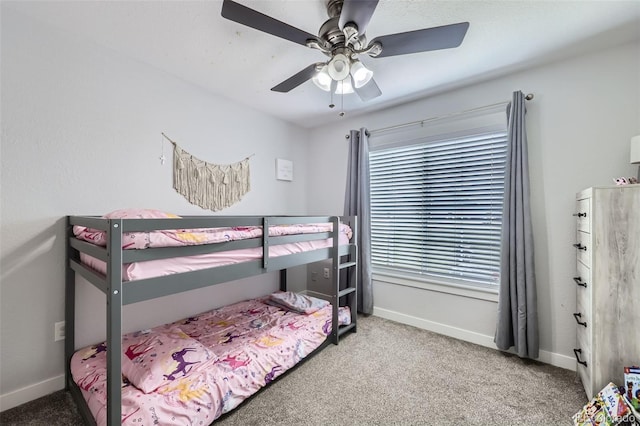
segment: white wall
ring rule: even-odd
[[[172,189],[171,164],[159,165],[162,131],[196,156],[213,163],[228,164],[255,153],[250,161],[252,189],[239,204],[221,212],[225,214],[306,214],[305,175],[297,172],[294,182],[275,181],[275,157],[293,159],[297,170],[305,170],[307,131],[217,96],[155,69],[84,40],[80,40],[21,15],[2,4],[2,43],[1,248],[1,314],[0,409],[5,409],[63,387],[63,341],[53,342],[54,322],[64,320],[64,262],[65,216],[77,214],[99,215],[118,208],[133,207],[156,208],[180,214],[212,214],[190,204]],[[177,319],[224,304],[267,293],[276,287],[276,277],[271,274],[263,285],[252,279],[124,307],[125,330],[137,329]],[[90,344],[104,337],[104,296],[87,283],[79,285],[78,344]],[[164,152],[171,159],[168,143]]]
[[[541,360],[574,369],[573,350],[575,339],[575,322],[572,316],[575,306],[575,285],[571,278],[575,273],[574,228],[574,194],[586,187],[612,184],[612,177],[635,176],[638,168],[629,164],[629,141],[632,135],[640,134],[640,41],[603,51],[544,65],[378,112],[345,120],[336,119],[334,126],[314,129],[311,134],[310,157],[318,160],[308,164],[309,186],[309,209],[323,213],[342,210],[342,193],[333,190],[344,186],[347,160],[336,163],[332,159],[346,156],[348,143],[344,140],[348,130],[362,128],[375,129],[447,114],[510,100],[512,92],[516,90],[535,93],[535,99],[528,103],[527,128],[529,147],[532,213],[536,252]],[[492,347],[497,306],[495,302],[452,295],[375,281],[374,286],[374,301],[376,314],[455,336]]]

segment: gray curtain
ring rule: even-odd
[[[350,147],[348,158],[347,181],[345,196],[345,215],[357,215],[358,242],[358,281],[357,286],[358,304],[358,311],[367,314],[373,314],[373,300],[371,270],[370,216],[369,165],[368,131],[363,128],[359,130],[351,130],[349,140]]]
[[[519,91],[513,93],[512,101],[507,108],[508,126],[508,145],[505,169],[505,192],[502,223],[501,254],[500,264],[501,268],[496,335],[494,341],[499,349],[506,350],[513,346],[518,356],[525,358],[537,358],[539,353],[538,321],[536,288],[534,268],[534,251],[530,207],[530,194],[527,143],[525,123],[525,103],[524,94]]]

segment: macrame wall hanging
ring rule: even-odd
[[[219,211],[240,201],[245,194],[250,191],[250,175],[249,160],[253,155],[233,164],[223,165],[213,164],[199,159],[184,150],[162,132],[162,136],[172,143],[174,148],[173,159],[173,188],[191,203],[200,207],[214,211]],[[163,152],[160,159],[162,165],[165,161],[163,143]]]

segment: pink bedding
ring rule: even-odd
[[[131,281],[185,272],[238,263],[262,258],[262,247],[220,252],[147,261],[132,263],[123,265],[122,276],[124,281]],[[324,239],[278,245],[269,247],[270,257],[274,257],[308,251],[332,246],[332,239]],[[106,275],[106,263],[81,252],[80,256],[82,263],[101,273]],[[349,241],[346,234],[341,234],[339,240],[340,245],[348,244]]]
[[[122,249],[140,249],[162,247],[170,247],[211,244],[262,237],[262,227],[253,226],[249,227],[234,227],[164,230],[145,232],[132,232],[124,233],[122,239]],[[275,236],[328,232],[333,229],[332,223],[316,223],[310,224],[277,225],[269,227],[269,236]],[[104,218],[119,219],[145,218],[149,219],[166,218],[180,218],[180,216],[151,209],[126,209],[114,211],[103,216]],[[106,232],[82,226],[73,226],[73,232],[76,237],[100,246],[106,246],[107,241]],[[346,224],[341,224],[340,232],[351,238],[351,230]]]
[[[122,425],[154,424],[189,425],[208,425],[304,358],[324,341],[331,330],[331,305],[327,306],[309,315],[300,314],[263,303],[264,298],[238,303],[153,329],[123,336],[123,368],[126,357],[128,369],[124,374],[126,378],[122,388]],[[106,424],[106,347],[104,343],[76,351],[71,362],[71,372],[99,426]],[[340,318],[349,319],[348,308],[340,308]],[[160,363],[168,361],[167,366],[160,368],[153,362]],[[147,394],[135,386],[146,386]]]
[[[131,263],[123,265],[122,276],[124,281],[131,281],[239,263],[262,258],[262,247],[244,249]],[[208,244],[262,237],[262,227],[232,227],[229,228],[186,229],[124,233],[122,239],[123,249],[138,249]],[[269,246],[269,258],[309,251],[332,246],[333,239],[332,238]],[[269,236],[276,236],[330,232],[333,227],[331,223],[269,226]],[[149,209],[126,209],[113,211],[103,217],[107,218],[180,218],[176,215]],[[106,232],[80,226],[74,226],[73,231],[76,238],[106,247]],[[106,263],[84,253],[80,253],[81,262],[102,274],[106,274]],[[351,228],[345,224],[340,224],[339,245],[348,244],[352,234]]]

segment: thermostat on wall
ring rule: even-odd
[[[278,180],[289,181],[293,181],[293,162],[289,160],[277,158],[276,161],[276,176]]]

